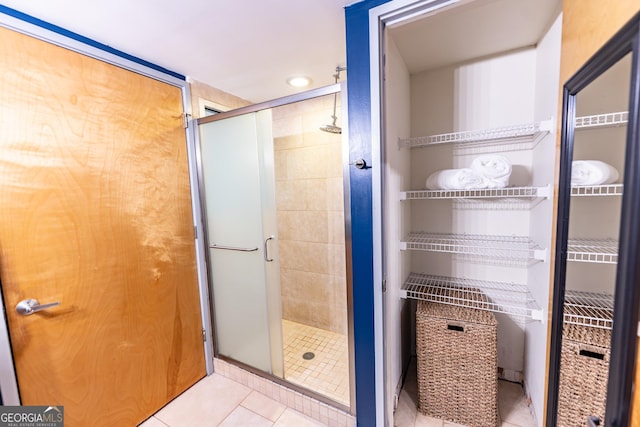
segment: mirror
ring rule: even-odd
[[[547,426],[628,425],[622,419],[628,419],[636,350],[638,292],[635,287],[639,276],[634,270],[638,262],[639,227],[636,223],[640,209],[636,204],[638,186],[638,138],[634,130],[638,96],[633,94],[638,80],[633,65],[635,54],[630,41],[637,31],[632,22],[624,28],[576,73],[565,85],[564,90],[556,253]]]

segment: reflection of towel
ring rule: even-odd
[[[448,169],[435,172],[429,176],[426,182],[426,188],[433,190],[459,190],[482,189],[487,188],[487,180],[476,172],[468,168],[464,168],[462,169]]]
[[[470,168],[487,179],[487,188],[503,188],[508,186],[512,168],[511,164],[505,156],[489,154],[477,157],[472,162]]]
[[[571,185],[580,186],[609,184],[614,183],[619,177],[619,172],[612,166],[599,160],[580,160],[572,162]]]

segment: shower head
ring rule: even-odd
[[[336,134],[340,134],[342,133],[342,129],[339,127],[333,124],[327,124],[329,125],[321,126],[320,129],[322,131]]]
[[[342,134],[342,128],[336,125],[337,118],[336,113],[336,109],[337,93],[334,93],[333,113],[332,118],[332,123],[327,125],[322,126],[318,129],[325,132],[337,134]],[[336,67],[336,72],[333,76],[335,79],[335,83],[339,83],[338,82],[340,76],[340,72],[346,70],[346,67],[341,67]]]

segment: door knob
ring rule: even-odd
[[[36,312],[42,311],[60,304],[60,302],[54,302],[46,304],[41,304],[35,299],[26,299],[19,302],[16,306],[16,311],[18,314],[26,316],[32,314]]]

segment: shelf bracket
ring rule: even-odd
[[[535,259],[542,261],[546,263],[547,261],[547,249],[537,249],[533,251],[534,256],[534,260]]]
[[[544,321],[544,310],[540,309],[533,309],[535,310],[531,310],[531,319],[534,320],[542,322]]]

